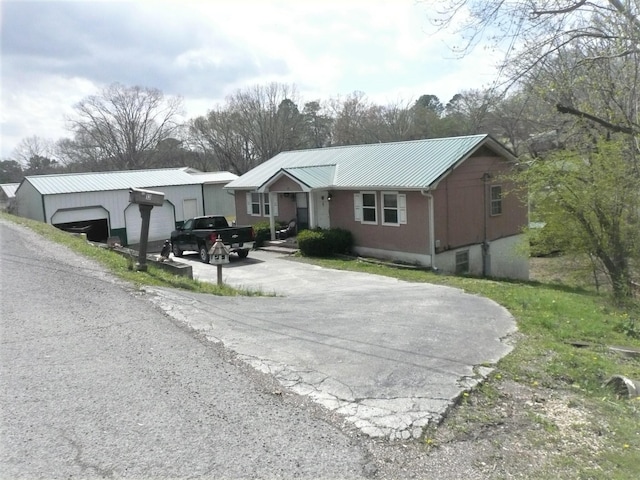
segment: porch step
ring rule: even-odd
[[[272,241],[265,241],[262,247],[258,247],[262,250],[274,252],[279,253],[292,254],[298,251],[297,243],[293,241],[283,240],[276,240]]]

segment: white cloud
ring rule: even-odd
[[[381,1],[371,0],[240,0],[186,1],[51,2],[13,1],[1,2],[2,62],[1,120],[2,124],[2,158],[6,158],[22,138],[35,135],[55,140],[66,135],[63,118],[79,100],[112,82],[158,88],[168,95],[182,95],[189,117],[201,115],[239,88],[275,81],[295,85],[303,101],[324,100],[358,91],[364,92],[370,100],[383,103],[415,99],[426,93],[438,95],[444,103],[461,90],[490,85],[496,59],[482,52],[455,60],[445,44],[453,44],[455,37],[450,31],[428,35],[427,5],[410,0]]]

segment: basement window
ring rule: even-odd
[[[455,274],[465,274],[469,273],[469,250],[464,250],[456,252],[455,257],[456,264],[455,267]]]

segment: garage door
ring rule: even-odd
[[[175,228],[175,217],[174,206],[166,200],[162,207],[155,206],[151,211],[149,230],[149,241],[161,240],[170,238],[170,234]],[[140,237],[142,221],[138,205],[134,204],[130,204],[125,210],[125,223],[126,227],[128,244],[136,244],[140,242]]]
[[[91,207],[89,208],[84,208],[64,209],[56,211],[51,218],[51,225],[86,221],[108,219],[108,212],[102,207]]]

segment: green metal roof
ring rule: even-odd
[[[196,185],[218,180],[230,180],[237,177],[227,172],[190,173],[194,171],[187,168],[172,168],[168,169],[162,169],[83,173],[42,175],[25,177],[24,181],[32,184],[37,191],[44,195],[101,191],[125,190],[131,188],[150,188],[167,186]]]
[[[328,165],[324,166],[315,166],[303,167],[283,168],[273,176],[278,177],[278,173],[281,171],[286,173],[311,188],[321,188],[332,183],[335,175],[335,165]],[[264,182],[267,184],[270,182]]]
[[[435,183],[449,170],[464,160],[480,147],[485,145],[509,159],[515,159],[512,153],[491,137],[484,135],[477,135],[388,143],[323,148],[308,150],[283,152],[229,183],[225,188],[234,189],[259,189],[276,176],[279,172],[284,171],[313,188],[381,188],[414,189],[427,188]]]
[[[15,198],[15,193],[17,189],[20,184],[18,183],[9,183],[7,184],[2,184],[0,185],[0,189],[3,191],[7,198]]]
[[[188,169],[187,168],[187,172],[198,179],[198,183],[209,184],[218,184],[223,183],[225,184],[233,180],[238,178],[238,176],[230,172],[225,171],[213,172],[193,172]]]

